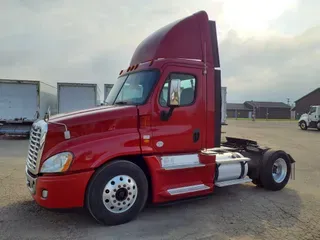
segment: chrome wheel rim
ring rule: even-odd
[[[136,183],[133,178],[126,175],[119,175],[115,177],[108,181],[108,182],[104,188],[102,198],[104,205],[110,212],[117,213],[122,213],[130,209],[134,204],[137,198],[138,188]]]
[[[320,122],[317,123],[317,128],[320,129]]]
[[[301,124],[302,129],[303,128],[305,128],[305,123],[303,121]]]
[[[284,180],[287,174],[288,168],[287,170],[287,165],[284,159],[282,158],[278,158],[274,163],[272,168],[272,172],[273,178],[275,182],[280,183]]]

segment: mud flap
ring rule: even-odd
[[[292,170],[290,175],[290,179],[295,180],[295,165],[296,161],[293,159],[291,155],[287,153],[288,157],[290,160],[292,166]]]

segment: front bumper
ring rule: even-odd
[[[94,171],[88,171],[84,172],[65,175],[43,176],[36,177],[31,174],[26,170],[26,178],[27,186],[34,200],[41,206],[47,208],[57,208],[55,209],[83,207],[84,203],[86,187]]]

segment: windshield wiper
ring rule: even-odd
[[[115,104],[123,105],[127,105],[129,103],[126,101],[117,101],[119,102],[115,102]]]

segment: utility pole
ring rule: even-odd
[[[287,103],[290,107],[290,98],[287,98]],[[291,119],[291,107],[290,109],[290,121]]]

